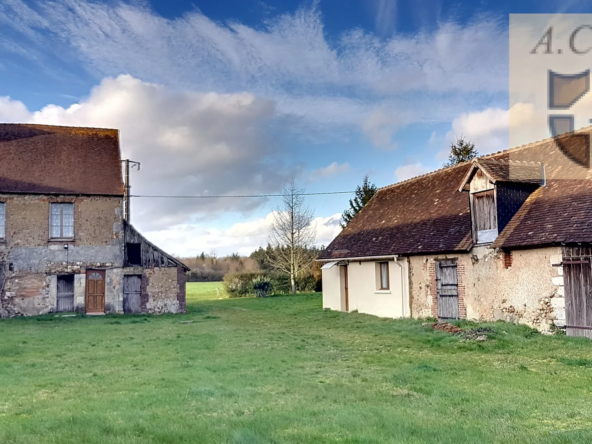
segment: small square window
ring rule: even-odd
[[[378,264],[379,274],[379,290],[389,290],[390,286],[389,277],[389,269],[388,262],[381,262]]]
[[[0,239],[5,239],[5,235],[6,215],[6,205],[4,202],[0,202]]]
[[[142,265],[141,254],[141,243],[126,243],[127,261],[128,265],[133,265],[140,266]]]
[[[74,203],[50,203],[50,238],[55,239],[70,239],[74,238]]]

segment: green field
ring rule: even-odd
[[[487,342],[460,341],[459,337],[424,329],[420,321],[379,319],[371,316],[322,311],[320,294],[264,298],[205,300],[213,285],[189,284],[188,314],[155,316],[45,317],[0,321],[0,443],[406,443],[592,443],[592,345],[589,340],[542,336],[527,328],[502,323],[490,324],[495,332]]]
[[[222,283],[223,282],[188,282],[186,288],[187,302],[191,303],[209,300],[215,300],[228,298],[227,294]]]

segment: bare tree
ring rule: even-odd
[[[297,188],[293,178],[284,188],[282,194],[282,203],[274,213],[274,220],[271,227],[269,242],[273,248],[268,250],[270,251],[268,259],[272,268],[290,275],[292,293],[296,294],[296,278],[310,267],[313,259],[311,252],[316,236],[315,228],[311,225],[314,215],[312,210],[305,205],[303,194],[305,190]]]

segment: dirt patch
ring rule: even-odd
[[[433,329],[439,331],[441,331],[453,334],[461,333],[462,329],[454,325],[447,323],[438,323],[434,325]]]
[[[444,332],[459,336],[461,340],[465,340],[484,341],[488,339],[490,335],[495,335],[495,333],[492,329],[483,327],[475,328],[466,330],[462,330],[461,328],[449,323],[423,323],[422,327]]]
[[[484,341],[488,339],[490,335],[495,335],[495,332],[489,328],[482,327],[478,328],[475,328],[463,331],[459,335],[463,340],[467,340]]]

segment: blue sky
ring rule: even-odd
[[[445,159],[447,146],[460,134],[474,141],[481,154],[508,148],[508,17],[510,13],[589,12],[591,1],[402,1],[390,0],[260,1],[256,0],[91,2],[79,0],[45,1],[3,0],[0,4],[0,121],[116,127],[120,129],[123,155],[142,162],[143,168],[133,176],[134,194],[254,194],[278,192],[291,176],[310,192],[354,189],[366,173],[379,187],[436,169]],[[237,251],[247,253],[265,241],[276,199],[153,200],[135,198],[133,222],[153,240],[172,252],[185,255],[214,251],[221,255]],[[349,195],[311,197],[308,202],[315,211],[319,243],[327,243],[338,231],[339,214],[345,209]]]

